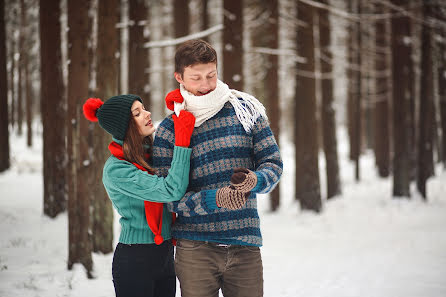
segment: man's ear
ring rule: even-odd
[[[182,78],[182,75],[180,73],[176,72],[174,72],[174,76],[176,80],[179,84],[183,84],[184,85]]]

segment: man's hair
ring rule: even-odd
[[[176,72],[183,76],[185,68],[196,64],[200,64],[217,63],[217,54],[214,48],[210,44],[203,40],[196,39],[187,41],[180,45],[176,51],[175,58],[175,72]]]

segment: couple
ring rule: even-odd
[[[258,100],[248,94],[233,90],[217,79],[217,55],[212,46],[201,40],[192,40],[183,44],[177,49],[175,57],[175,77],[181,88],[171,92],[166,96],[166,106],[175,113],[165,118],[159,126],[154,141],[152,135],[155,131],[149,112],[145,109],[140,97],[133,95],[121,95],[112,97],[104,103],[98,99],[88,99],[84,106],[84,113],[88,120],[99,121],[100,126],[114,137],[109,147],[112,156],[105,163],[103,173],[103,183],[114,206],[120,215],[121,232],[113,261],[113,278],[116,296],[175,296],[176,284],[175,275],[179,279],[182,297],[216,297],[220,288],[226,297],[237,296],[263,296],[263,270],[260,249],[262,242],[256,199],[256,193],[269,193],[278,182],[282,172],[282,162],[277,144],[268,123],[264,108]],[[176,252],[174,257],[173,238],[176,238]]]

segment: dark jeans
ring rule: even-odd
[[[112,272],[115,291],[117,297],[174,297],[176,292],[176,279],[174,267],[173,248],[170,240],[159,245],[153,244],[126,244],[118,243],[114,255],[112,268]]]
[[[263,296],[263,269],[260,248],[251,246],[231,246],[227,247],[212,243],[179,239],[177,242],[175,261],[175,268],[180,284],[182,297],[218,297],[219,288],[225,297],[259,297]]]

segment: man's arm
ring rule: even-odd
[[[254,155],[253,159],[255,166],[255,173],[257,176],[257,185],[252,190],[253,193],[268,193],[272,191],[279,181],[283,170],[283,163],[280,154],[279,148],[267,121],[263,117],[259,117],[252,130],[253,136]]]

